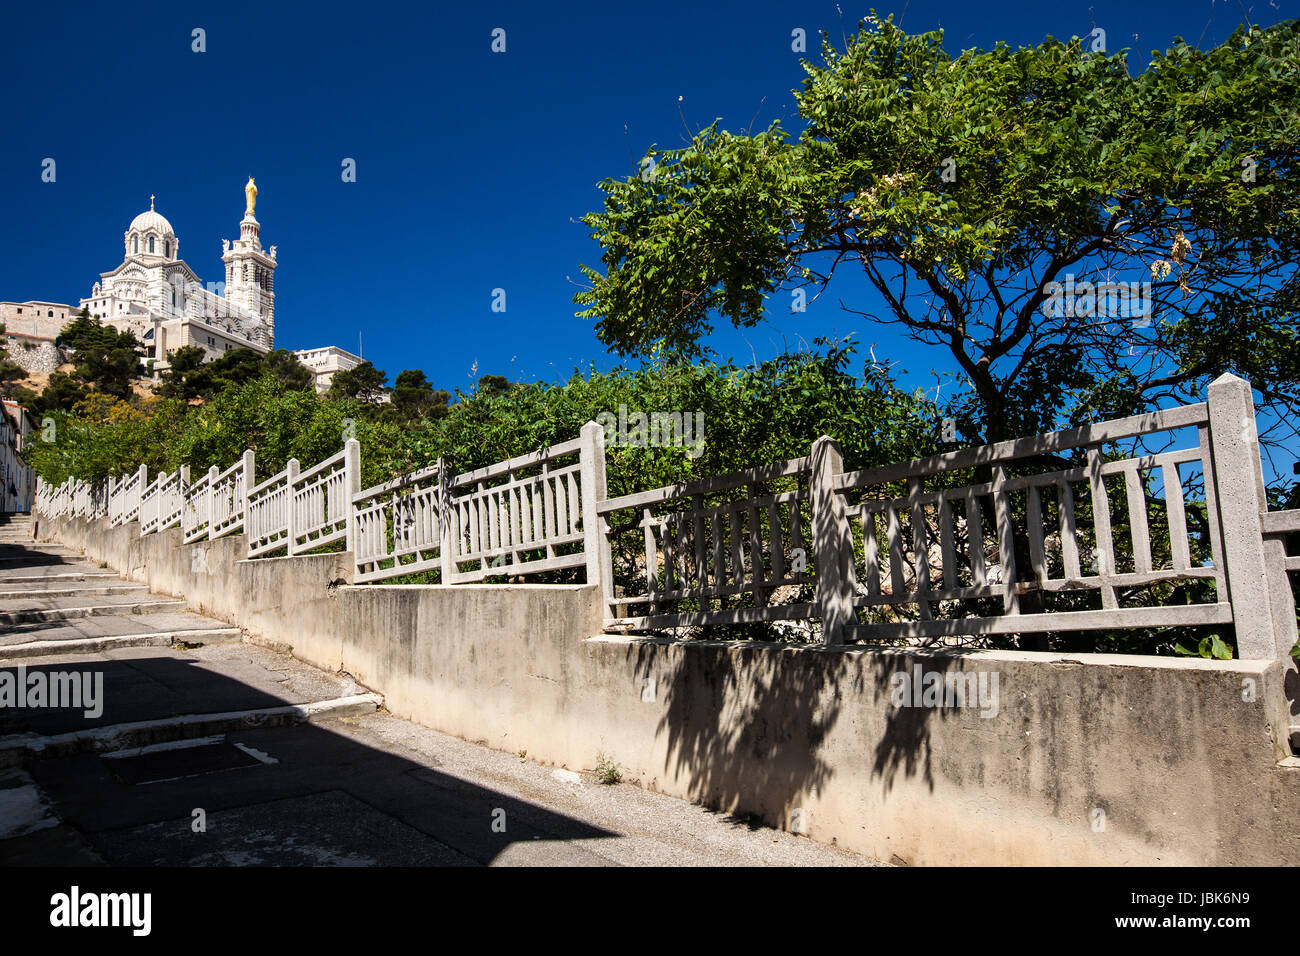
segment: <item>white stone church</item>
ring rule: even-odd
[[[224,281],[204,283],[180,255],[180,243],[169,221],[155,209],[152,196],[149,209],[134,218],[124,235],[124,261],[104,274],[81,304],[91,315],[120,330],[133,332],[145,346],[155,374],[168,367],[170,354],[184,346],[204,347],[208,361],[231,349],[250,348],[262,354],[274,349],[274,272],[277,265],[275,245],[264,251],[255,212],[257,190],[252,177],[245,188],[246,206],[237,241],[223,240]]]

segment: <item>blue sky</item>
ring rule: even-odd
[[[0,152],[0,181],[7,226],[0,235],[0,299],[78,302],[98,276],[121,261],[123,231],[153,194],[180,237],[182,255],[204,280],[221,278],[220,240],[237,237],[246,178],[256,176],[263,243],[277,245],[277,345],[293,349],[334,344],[364,354],[393,378],[403,368],[422,368],[439,388],[469,387],[473,369],[526,381],[564,377],[575,367],[615,365],[571,302],[581,263],[599,265],[598,248],[577,219],[600,204],[599,179],[630,174],[648,146],[675,147],[693,130],[719,117],[732,130],[782,119],[797,129],[791,92],[803,75],[791,46],[792,29],[847,31],[871,8],[829,2],[608,3],[567,1],[554,4],[159,3],[9,4],[0,18],[6,40],[0,71],[6,144]],[[1242,21],[1236,2],[912,2],[875,7],[917,32],[943,26],[950,51],[1005,41],[1014,46],[1106,28],[1110,48],[1131,47],[1140,66],[1177,36],[1218,44]],[[799,316],[777,309],[767,325],[743,332],[719,328],[709,344],[745,364],[822,335],[851,333],[896,360],[908,384],[926,384],[938,359],[839,310],[838,297],[861,308],[873,300],[861,283],[836,279],[840,286]],[[1295,0],[1277,6],[1244,0],[1251,20],[1268,23],[1298,14]],[[40,181],[45,157],[57,160],[57,182]],[[357,182],[341,181],[343,158],[356,159]],[[193,28],[205,29],[207,52],[191,51]],[[506,313],[490,311],[495,288],[506,290]],[[506,53],[491,52],[492,32],[506,30]]]

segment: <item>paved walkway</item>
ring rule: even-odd
[[[237,629],[186,610],[184,602],[152,593],[60,546],[32,543],[26,518],[0,525],[0,672],[45,675],[84,675],[103,684],[90,717],[84,699],[75,707],[4,706],[0,711],[0,864],[229,865],[875,865],[868,859],[623,784],[604,786],[591,775],[558,770],[452,738],[385,713],[381,699],[344,674],[330,674],[244,639]]]

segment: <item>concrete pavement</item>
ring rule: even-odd
[[[33,545],[25,520],[0,526],[0,674],[46,675],[89,674],[102,681],[102,714],[88,718],[84,707],[5,707],[0,713],[0,865],[218,865],[873,865],[860,856],[739,820],[660,794],[534,763],[500,740],[495,750],[458,740],[385,713],[378,698],[345,674],[329,674],[268,648],[244,642],[238,630],[185,609],[183,602],[138,588],[64,548]]]

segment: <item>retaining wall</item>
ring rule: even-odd
[[[106,519],[41,519],[39,534],[77,548],[157,591],[187,597],[193,606],[324,668],[345,670],[384,697],[391,712],[465,739],[571,769],[591,769],[602,752],[623,766],[626,780],[886,860],[914,864],[1300,864],[1300,764],[1286,749],[1288,663],[992,651],[875,650],[600,636],[600,596],[588,586],[351,586],[347,554],[245,560],[242,535],[184,547],[178,529],[141,538],[135,523],[111,530]],[[895,707],[899,676],[927,672],[997,680],[997,707]]]

